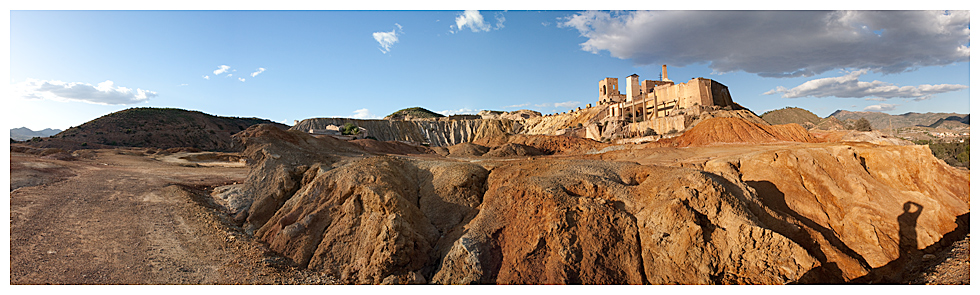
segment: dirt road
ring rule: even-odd
[[[242,181],[248,169],[243,167],[194,167],[155,160],[142,154],[140,150],[99,150],[93,158],[71,161],[62,161],[11,152],[10,233],[10,284],[316,284],[333,282],[330,278],[289,266],[289,262],[273,254],[244,234],[208,202],[207,193],[213,187]],[[14,188],[14,184],[37,185]]]

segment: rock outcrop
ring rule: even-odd
[[[868,144],[809,144],[706,160],[699,168],[650,166],[627,162],[576,159],[570,154],[516,161],[481,158],[474,163],[433,157],[374,156],[347,142],[259,125],[240,134],[253,169],[243,190],[255,196],[244,221],[257,238],[301,266],[331,274],[345,283],[378,284],[436,283],[445,284],[752,284],[886,282],[911,259],[960,232],[963,216],[969,213],[969,176],[938,161],[923,147],[891,146],[879,147]],[[559,136],[514,135],[494,138],[555,154],[581,149],[552,141]],[[450,147],[454,150],[483,147],[475,143]]]
[[[558,160],[536,160],[495,168],[488,179],[489,187],[478,215],[464,227],[464,234],[452,243],[431,282],[446,284],[493,283],[504,284],[630,284],[785,283],[795,281],[818,263],[805,250],[779,234],[764,228],[742,204],[744,196],[734,195],[706,174],[686,168],[651,167],[619,162],[602,162]]]
[[[790,217],[780,219],[802,229],[786,228],[777,231],[791,238],[820,260],[821,268],[814,270],[805,282],[826,282],[858,280],[868,282],[896,282],[891,275],[900,274],[901,266],[910,259],[919,259],[922,251],[938,243],[947,235],[956,235],[958,219],[969,212],[969,176],[936,159],[925,146],[878,146],[858,144],[792,148],[710,160],[704,166],[705,170],[724,176],[734,183],[743,182],[756,191],[765,208]]]
[[[308,172],[315,173],[317,167],[329,165],[341,160],[341,156],[352,156],[369,154],[357,146],[347,142],[328,137],[317,138],[298,131],[284,130],[269,124],[262,124],[251,127],[233,137],[242,145],[245,146],[243,154],[251,168],[243,187],[237,189],[242,196],[233,201],[239,206],[230,206],[229,209],[236,208],[243,211],[229,211],[239,223],[247,220],[245,227],[251,231],[265,224],[278,208],[300,188],[301,184],[309,182]],[[320,165],[313,168],[308,166],[315,163]]]

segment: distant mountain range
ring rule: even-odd
[[[856,120],[863,118],[869,121],[874,129],[887,129],[919,126],[936,128],[955,129],[969,128],[970,115],[954,113],[917,113],[911,112],[899,115],[894,115],[878,112],[862,112],[838,110],[825,118],[821,118],[807,110],[795,107],[787,107],[782,109],[769,111],[760,116],[764,120],[769,123],[775,125],[793,123],[799,124],[807,128],[825,129],[826,130],[845,129]]]
[[[34,131],[30,129],[25,127],[17,128],[10,129],[10,138],[16,140],[21,141],[28,140],[34,137],[46,137],[60,133],[62,130],[58,129],[54,129],[48,128],[38,131]]]
[[[891,115],[879,112],[856,112],[852,111],[838,110],[829,116],[835,117],[842,121],[853,120],[864,118],[869,121],[874,129],[886,129],[918,126],[933,127],[937,127],[943,124],[943,121],[959,122],[968,125],[969,123],[969,114],[947,113],[917,113],[911,112],[899,115]]]

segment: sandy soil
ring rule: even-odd
[[[74,161],[60,161],[11,152],[10,233],[10,284],[318,284],[334,282],[331,278],[292,267],[287,260],[277,256],[244,234],[210,203],[207,194],[213,187],[242,181],[248,169],[238,165],[189,167],[184,163],[169,163],[138,155],[138,151],[99,150],[94,158]]]

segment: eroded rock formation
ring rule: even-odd
[[[305,132],[312,130],[326,129],[327,125],[341,126],[348,123],[367,129],[370,136],[382,141],[404,141],[427,144],[434,147],[444,147],[466,142],[471,142],[481,137],[498,136],[509,133],[514,133],[521,128],[520,123],[506,119],[491,119],[483,120],[479,119],[465,120],[412,120],[408,121],[386,120],[365,120],[342,118],[315,118],[302,120],[290,129]]]
[[[861,282],[889,282],[889,271],[957,231],[957,220],[969,212],[969,176],[938,161],[923,147],[817,144],[710,159],[696,169],[645,165],[630,162],[587,160],[566,156],[513,160],[467,162],[439,157],[374,156],[346,142],[257,125],[240,135],[253,168],[245,188],[253,197],[245,222],[271,249],[308,268],[333,274],[345,283],[381,284],[429,283],[452,284],[490,283],[507,284],[758,284]],[[465,157],[476,157],[510,143],[556,155],[600,146],[576,147],[559,136],[494,136],[482,144],[463,144],[436,153],[477,151]]]

